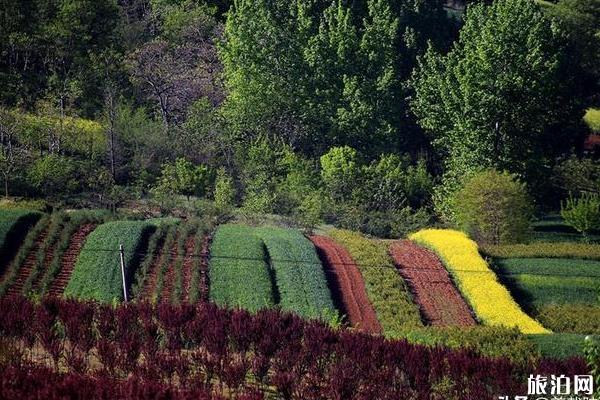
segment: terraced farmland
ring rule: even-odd
[[[325,268],[333,298],[338,300],[340,312],[346,316],[350,324],[357,329],[376,334],[381,333],[382,329],[366,292],[365,283],[359,269],[346,249],[329,237],[316,235],[310,237],[317,250]]]
[[[122,282],[119,258],[119,244],[123,245],[125,252],[126,275],[130,282],[133,272],[141,253],[145,250],[147,238],[155,228],[152,224],[142,221],[115,221],[99,225],[88,237],[84,246],[81,251],[76,263],[70,280],[65,289],[64,294],[69,297],[73,297],[85,299],[92,299],[105,302],[123,299]]]
[[[243,308],[252,311],[256,311],[262,308],[275,306],[279,299],[279,295],[267,261],[268,256],[262,240],[254,234],[253,228],[241,225],[222,225],[216,230],[210,249],[211,256],[210,267],[210,299],[220,305]]]
[[[390,247],[390,251],[396,265],[408,284],[414,296],[415,302],[419,305],[424,321],[433,326],[475,326],[476,322],[468,306],[456,288],[444,266],[434,253],[417,245],[409,240],[393,242]]]

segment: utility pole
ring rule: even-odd
[[[124,250],[123,245],[121,244],[119,245],[120,265],[121,269],[122,281],[124,300],[126,302],[128,302],[127,288],[126,283],[125,271]]]

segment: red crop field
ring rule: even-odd
[[[310,239],[316,247],[320,257],[323,261],[333,294],[337,298],[351,325],[363,331],[377,334],[381,332],[381,327],[379,323],[375,312],[367,296],[364,280],[359,270],[347,250],[330,238],[323,236],[311,236]]]
[[[434,326],[472,326],[477,324],[468,306],[453,283],[447,271],[436,255],[408,240],[395,241],[390,248],[391,254],[398,269],[409,285],[413,294],[415,302],[419,305],[421,313],[426,322]]]

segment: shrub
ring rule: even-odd
[[[210,299],[220,305],[234,307],[240,307],[252,311],[256,311],[262,308],[275,305],[272,283],[267,262],[267,257],[264,244],[258,236],[254,235],[253,228],[241,225],[226,224],[219,227],[216,232],[211,246],[210,275]]]
[[[565,195],[569,193],[580,194],[586,192],[600,192],[600,162],[591,158],[579,158],[573,156],[558,164],[554,170],[553,180],[555,185],[562,189]]]
[[[600,197],[595,193],[586,193],[577,198],[569,197],[565,203],[561,204],[561,215],[565,222],[579,232],[585,237],[591,230],[600,229]]]
[[[427,229],[418,232],[410,236],[410,239],[432,250],[438,255],[457,283],[458,288],[469,303],[479,319],[486,324],[510,327],[517,327],[522,333],[549,333],[544,327],[524,313],[513,299],[507,289],[499,283],[496,276],[479,254],[476,243],[469,239],[464,233],[451,230]]]
[[[594,133],[599,134],[600,134],[600,109],[589,108],[586,112],[585,117],[584,115],[584,120],[588,126]]]
[[[233,180],[222,167],[217,172],[215,184],[214,195],[215,206],[219,212],[224,213],[228,213],[234,205],[235,199],[235,189]]]
[[[600,334],[600,306],[596,305],[582,304],[566,304],[558,305],[554,304],[552,305],[542,306],[538,311],[536,318],[545,326],[556,332],[583,334]]]
[[[529,227],[532,213],[531,201],[527,193],[525,185],[506,172],[500,173],[494,170],[488,170],[477,174],[467,180],[463,186],[456,194],[453,205],[458,227],[468,233],[480,243],[502,244],[518,242],[525,238]]]
[[[535,242],[537,243],[525,244],[503,245],[485,245],[481,247],[481,251],[484,255],[495,258],[565,258],[588,259],[596,259],[600,260],[600,245],[596,244],[591,244],[568,242],[558,242],[554,243],[548,242]]]
[[[417,306],[413,303],[411,295],[407,286],[395,267],[387,251],[386,243],[369,240],[357,233],[338,229],[330,231],[330,236],[347,248],[358,267],[363,277],[368,297],[376,313],[385,335],[397,337],[414,328],[423,326]]]
[[[324,272],[320,261],[313,244],[297,230],[272,227],[262,227],[255,230],[255,234],[262,238],[268,252],[269,261],[274,273],[279,295],[279,304],[283,310],[293,311],[305,317],[316,317],[324,315],[335,310]]]
[[[39,220],[42,214],[34,211],[14,209],[0,209],[0,274],[2,274],[6,264],[15,253],[21,242],[30,228]]]
[[[359,165],[358,153],[352,148],[347,145],[342,147],[333,147],[325,154],[320,158],[321,170],[321,177],[330,196],[336,201],[345,201],[349,200],[353,189],[360,177],[361,173]]]
[[[145,243],[148,236],[155,229],[153,225],[143,221],[116,221],[101,224],[89,235],[79,255],[72,274],[64,292],[65,296],[86,299],[92,299],[104,302],[110,302],[123,299],[122,281],[119,254],[119,245],[123,244],[125,255],[126,280],[130,283],[135,273],[140,253],[145,249]]]

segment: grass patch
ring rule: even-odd
[[[537,346],[542,356],[552,358],[565,358],[581,356],[583,355],[584,343],[585,335],[572,334],[566,333],[556,333],[550,334],[527,335],[528,339]]]
[[[584,334],[591,334],[600,335],[600,306],[596,305],[572,304],[564,305],[548,305],[541,307],[536,317],[541,322],[546,326],[556,332]]]
[[[221,306],[240,307],[252,311],[256,311],[262,308],[274,306],[276,298],[274,287],[268,267],[266,249],[261,239],[254,234],[253,228],[247,226],[232,224],[227,224],[219,227],[216,232],[211,245],[210,276],[210,299]]]
[[[440,258],[455,280],[461,292],[472,308],[479,319],[486,324],[496,326],[516,327],[522,332],[528,334],[547,333],[548,331],[540,324],[525,313],[514,300],[509,292],[498,280],[496,275],[479,254],[477,244],[461,232],[451,230],[431,229],[426,229],[411,235],[410,239],[434,251]]]
[[[143,252],[147,238],[155,230],[155,226],[144,221],[115,221],[101,224],[89,235],[78,258],[70,280],[65,289],[65,296],[84,299],[92,299],[104,302],[110,302],[123,299],[121,274],[119,256],[119,244],[123,244],[125,252],[126,279],[131,282],[139,260],[139,255]]]
[[[364,279],[367,294],[376,313],[385,335],[398,337],[407,332],[423,326],[418,308],[414,303],[408,287],[395,267],[388,253],[387,244],[370,240],[359,234],[351,231],[333,229],[328,234],[345,247],[350,253],[357,265]]]
[[[282,309],[295,312],[300,315],[307,317],[317,317],[323,315],[330,315],[335,309],[322,266],[313,244],[297,230],[274,227],[255,228],[255,234],[261,237],[267,249],[271,266],[274,272],[280,298],[279,304]]]

